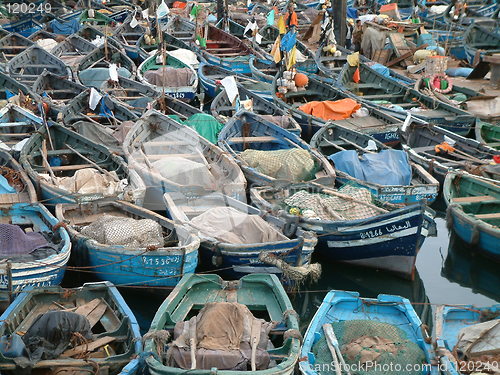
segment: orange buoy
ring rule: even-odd
[[[294,78],[295,84],[298,87],[303,87],[307,85],[308,83],[308,76],[302,73],[297,73]]]

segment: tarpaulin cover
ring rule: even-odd
[[[489,321],[484,322],[465,327],[460,330],[456,347],[457,352],[461,355],[467,358],[488,354],[494,355],[496,354],[500,354],[500,319],[494,319]]]
[[[235,244],[251,244],[282,241],[289,239],[259,216],[241,212],[231,207],[215,207],[192,219],[191,222],[196,229],[201,231],[200,238],[214,238],[221,242]]]
[[[260,173],[273,178],[297,182],[309,180],[313,178],[316,171],[316,164],[314,159],[308,150],[296,148],[291,149],[270,151],[265,151],[250,149],[244,151],[239,155],[243,161],[251,167],[256,169]]]
[[[369,67],[386,77],[391,79],[397,82],[404,83],[402,84],[407,84],[408,82],[397,78],[392,76],[391,75],[391,70],[387,67],[381,64],[377,63],[374,64]]]
[[[81,26],[78,19],[73,19],[68,21],[62,22],[61,22],[56,19],[54,19],[50,24],[52,30],[55,34],[70,35],[75,33],[79,31]]]
[[[296,33],[292,31],[289,31],[282,37],[281,42],[281,50],[283,51],[290,52],[295,45],[296,43]]]
[[[179,185],[189,185],[202,186],[208,189],[214,189],[216,186],[216,180],[206,165],[200,160],[200,162],[177,156],[168,156],[168,153],[165,157],[152,163],[152,167],[163,177]]]
[[[327,157],[335,163],[335,168],[350,175],[351,176],[361,180],[382,185],[409,185],[411,181],[412,172],[406,152],[401,150],[389,150],[383,150],[378,153],[365,153],[360,156],[356,150],[347,150],[338,152]]]
[[[341,120],[349,118],[356,111],[361,108],[361,105],[354,100],[349,98],[345,98],[337,101],[312,101],[305,104],[299,107],[299,111],[300,110],[307,114],[315,116],[327,121],[330,120]]]
[[[14,255],[18,255],[27,254],[39,248],[49,245],[49,244],[42,234],[37,232],[33,232],[25,233],[20,226],[9,224],[0,224],[0,256],[4,257]]]
[[[107,80],[110,79],[109,68],[90,68],[80,71],[78,74],[81,83],[85,86],[89,87],[93,87],[99,90]],[[119,76],[129,78],[133,75],[130,71],[123,67],[119,67],[117,70]]]
[[[157,70],[150,70],[144,73],[144,77],[148,83],[158,86],[167,87],[183,87],[191,85],[193,81],[193,72],[190,68],[186,68],[162,67]]]
[[[251,343],[255,340],[257,344],[255,352],[255,364],[257,370],[263,370],[268,368],[270,364],[270,358],[267,350],[273,346],[269,339],[269,333],[274,324],[261,319],[255,318],[247,306],[238,303],[220,302],[206,304],[197,316],[193,317],[188,321],[176,323],[174,330],[174,339],[167,353],[167,365],[187,369],[191,368],[191,338],[195,344],[196,369],[209,369],[249,371],[252,355]]]
[[[88,340],[92,340],[92,334],[89,321],[86,317],[72,312],[64,311],[50,311],[46,313],[38,316],[23,337],[23,340],[27,347],[32,361],[56,359],[69,347],[71,339],[74,333],[78,333]]]
[[[71,193],[82,194],[101,194],[105,196],[111,196],[116,195],[122,191],[124,187],[122,185],[109,175],[103,174],[93,168],[82,168],[84,169],[77,170],[73,176],[69,177],[54,177],[57,181],[57,187],[58,187]],[[41,176],[52,183],[55,182],[47,175],[41,173]],[[117,176],[115,171],[110,171],[111,175]]]
[[[202,136],[212,143],[217,144],[218,136],[224,125],[219,122],[212,116],[208,114],[202,113],[198,113],[193,115],[187,120],[182,123],[196,130],[198,134]]]

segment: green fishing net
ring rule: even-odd
[[[353,320],[332,323],[332,327],[339,342],[339,346],[344,359],[350,370],[351,375],[397,375],[402,374],[415,375],[423,373],[421,364],[425,363],[424,351],[415,343],[411,341],[403,330],[394,325],[370,320]],[[320,374],[335,374],[335,366],[323,332],[322,336],[312,349],[316,359],[313,368]]]

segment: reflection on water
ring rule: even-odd
[[[500,265],[480,254],[454,234],[451,235],[450,242],[447,256],[441,271],[441,275],[445,277],[450,281],[456,283],[465,288],[469,288],[475,293],[479,293],[488,297],[496,301],[500,301]]]

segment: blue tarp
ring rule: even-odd
[[[351,7],[347,7],[347,18],[357,19],[358,17],[358,12],[356,8]]]
[[[292,31],[288,31],[283,37],[281,41],[281,50],[283,51],[290,52],[295,45],[296,43],[296,33]]]
[[[394,186],[409,185],[411,181],[412,172],[406,152],[401,150],[391,150],[383,150],[377,153],[366,153],[359,157],[357,150],[349,150],[341,151],[329,156],[329,159],[335,163],[335,168],[350,175],[360,180],[387,186],[390,185]]]
[[[65,22],[61,22],[56,19],[54,19],[50,24],[53,31],[53,33],[57,34],[66,35],[70,35],[79,31],[81,26],[80,23],[78,19],[73,19]]]
[[[371,67],[374,70],[380,74],[397,82],[407,85],[409,81],[405,81],[397,78],[391,75],[391,70],[387,67],[381,64],[377,63],[369,67]]]

